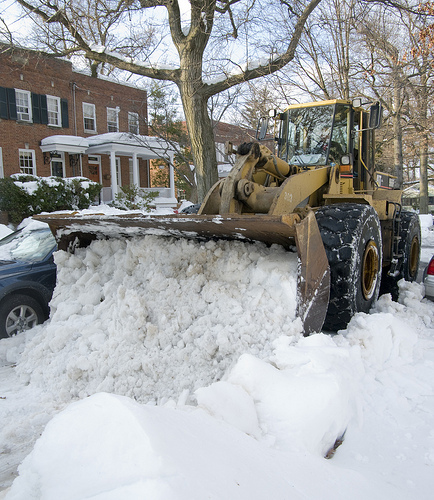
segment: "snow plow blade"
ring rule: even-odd
[[[60,250],[73,251],[75,247],[85,247],[96,239],[121,238],[145,235],[169,236],[177,238],[185,238],[202,241],[220,239],[252,242],[259,241],[268,245],[277,244],[289,250],[297,250],[299,259],[297,287],[297,313],[302,319],[305,335],[320,331],[324,321],[328,306],[330,279],[328,262],[314,214],[310,212],[302,219],[298,213],[278,216],[258,215],[180,215],[152,216],[140,214],[107,215],[103,214],[56,214],[35,216],[34,218],[48,224],[56,238]]]

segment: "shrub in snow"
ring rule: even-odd
[[[109,205],[122,210],[150,210],[153,200],[159,195],[158,191],[154,192],[145,192],[141,190],[135,185],[129,186],[120,186],[121,192],[117,193],[114,201]]]
[[[0,179],[0,210],[7,212],[12,223],[17,224],[27,217],[43,212],[52,212],[62,210],[79,210],[88,208],[99,195],[102,186],[86,178],[78,177],[65,179],[57,177],[39,177],[22,174],[15,174],[8,178]]]

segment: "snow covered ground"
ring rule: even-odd
[[[58,284],[51,304],[52,314],[49,322],[14,338],[0,341],[0,498],[26,500],[110,500],[148,498],[154,500],[310,499],[315,500],[432,499],[434,483],[434,304],[423,298],[423,285],[402,283],[399,303],[383,295],[370,314],[356,314],[347,329],[334,336],[320,333],[304,338],[295,311],[295,257],[276,248],[239,243],[211,242],[204,244],[148,236],[140,240],[96,242],[72,256],[57,252]],[[423,261],[434,252],[434,234],[431,217],[423,217]],[[339,437],[344,441],[330,460],[324,458]]]

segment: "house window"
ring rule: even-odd
[[[107,108],[107,126],[108,132],[119,132],[119,108]]]
[[[225,163],[229,161],[228,155],[225,152],[225,144],[223,143],[216,143],[216,152],[217,162],[221,163],[225,162]]]
[[[84,130],[87,132],[96,132],[96,118],[95,105],[93,104],[87,103],[83,103]]]
[[[48,125],[59,127],[61,126],[61,111],[60,98],[58,97],[46,95],[47,100],[48,120]]]
[[[128,130],[130,133],[138,135],[139,133],[139,117],[138,113],[132,112],[128,112]]]
[[[32,120],[31,94],[29,91],[28,91],[15,89],[16,106],[17,116],[17,120],[31,122]]]
[[[26,174],[32,175],[36,175],[35,151],[33,150],[20,149],[19,152],[20,172]]]

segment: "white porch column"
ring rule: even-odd
[[[138,153],[134,152],[132,157],[133,175],[133,184],[138,187],[139,187],[139,167],[137,154]]]
[[[175,198],[175,187],[174,170],[173,166],[174,154],[170,155],[169,175],[169,180],[170,196],[171,198]]]
[[[117,178],[116,163],[116,159],[115,152],[111,150],[110,155],[110,164],[111,182],[112,196],[114,200],[116,198],[115,197],[118,192]]]

